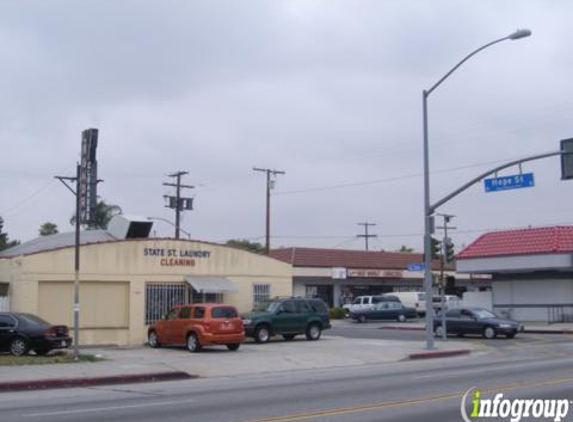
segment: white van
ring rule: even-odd
[[[418,314],[425,314],[426,310],[426,296],[425,292],[413,292],[393,292],[384,294],[383,296],[392,296],[399,299],[404,306],[413,308],[417,310]]]
[[[355,311],[365,309],[372,307],[376,304],[385,300],[380,296],[358,296],[351,302],[353,303],[343,305],[345,312],[345,317],[350,317],[350,314]]]

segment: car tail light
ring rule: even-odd
[[[53,338],[57,337],[57,333],[56,328],[52,327],[53,328],[50,328],[44,332],[44,337],[47,338]]]

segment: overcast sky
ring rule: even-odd
[[[234,237],[264,242],[265,175],[252,170],[252,166],[281,169],[272,198],[272,246],[307,246],[363,249],[360,221],[378,224],[369,230],[379,237],[370,241],[371,249],[398,250],[402,244],[421,250],[423,227],[422,90],[430,87],[470,51],[521,28],[532,29],[532,37],[498,44],[474,56],[429,97],[431,191],[432,203],[482,172],[516,158],[557,150],[559,139],[573,137],[573,55],[571,27],[573,1],[364,1],[360,0],[240,1],[104,1],[0,0],[0,157],[0,212],[10,239],[29,240],[37,236],[39,225],[50,220],[62,231],[73,230],[68,221],[74,210],[74,196],[53,176],[74,174],[79,157],[82,131],[93,126],[99,129],[99,195],[108,203],[120,205],[125,213],[174,220],[174,211],[167,209],[162,195],[172,193],[167,175],[180,170],[189,171],[183,182],[197,187],[184,193],[195,198],[195,210],[184,214],[182,228],[199,240],[223,242]],[[438,210],[456,215],[452,237],[457,246],[467,244],[486,231],[519,227],[573,224],[573,181],[561,181],[558,157],[523,165],[523,172],[534,172],[536,187],[488,194],[480,183]],[[158,221],[153,227],[156,236],[173,236],[173,227]],[[519,168],[505,170],[502,175],[517,174]]]

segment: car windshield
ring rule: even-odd
[[[471,311],[473,312],[473,314],[479,319],[494,318],[498,317],[495,314],[486,309],[476,309]]]
[[[281,302],[273,302],[269,304],[267,308],[267,312],[275,313],[281,306]]]

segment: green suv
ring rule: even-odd
[[[246,336],[254,338],[256,342],[261,343],[268,342],[273,335],[282,335],[285,340],[293,340],[296,335],[305,334],[308,340],[319,340],[322,331],[331,327],[327,305],[320,299],[298,298],[281,298],[275,300],[270,303],[264,312],[259,312],[243,315],[243,322]]]

